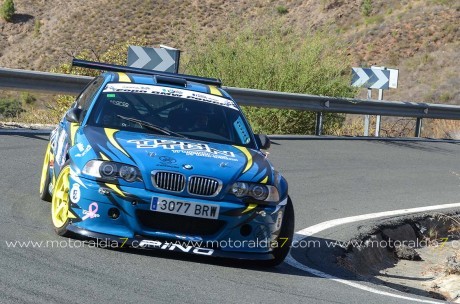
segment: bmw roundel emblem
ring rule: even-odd
[[[193,169],[193,166],[189,164],[184,164],[183,167],[184,169],[189,170]]]

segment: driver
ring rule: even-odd
[[[209,120],[208,115],[207,115],[204,113],[198,113],[200,114],[196,114],[194,118],[194,122],[191,128],[193,130],[203,130],[207,129]]]

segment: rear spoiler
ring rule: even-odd
[[[72,66],[80,67],[99,70],[118,72],[132,73],[148,75],[170,77],[180,79],[184,79],[188,81],[196,82],[208,85],[212,85],[220,87],[222,83],[220,79],[212,78],[201,77],[192,75],[180,74],[143,69],[111,64],[89,61],[77,59],[73,58],[72,62]]]

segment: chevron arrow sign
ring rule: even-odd
[[[352,68],[352,80],[351,85],[358,87],[364,87],[374,89],[389,89],[390,71],[388,70],[377,69],[365,68]]]
[[[128,66],[131,67],[147,69],[159,71],[177,73],[178,67],[178,62],[176,62],[176,58],[178,58],[178,54],[179,50],[173,50],[161,48],[152,48],[137,46],[129,46],[128,53]]]

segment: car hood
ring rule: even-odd
[[[93,157],[101,159],[136,165],[140,170],[143,176],[146,188],[153,188],[150,176],[153,171],[161,171],[180,172],[186,176],[197,175],[217,178],[222,181],[224,185],[231,183],[237,180],[252,182],[272,183],[274,170],[264,154],[259,151],[239,146],[207,142],[181,138],[165,136],[154,134],[123,131],[114,129],[94,127],[84,127],[84,136],[93,149]]]

